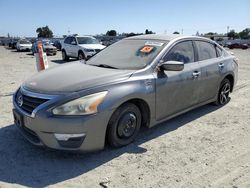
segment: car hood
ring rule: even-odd
[[[18,44],[21,46],[27,47],[31,47],[33,45],[31,44]]]
[[[81,48],[94,49],[98,49],[103,50],[101,49],[105,48],[105,46],[100,44],[80,44],[79,46],[83,47]]]
[[[39,72],[27,80],[23,83],[22,87],[28,90],[39,93],[50,94],[55,94],[64,93],[75,92],[86,89],[108,84],[124,80],[129,78],[134,71],[132,70],[122,70],[105,68],[87,65],[78,61],[79,62],[74,62],[66,64]]]
[[[43,48],[46,49],[54,49],[57,48],[52,45],[43,45]]]

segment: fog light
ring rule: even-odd
[[[68,141],[70,139],[74,139],[81,138],[85,137],[86,134],[85,133],[77,134],[59,134],[55,133],[54,135],[58,141]]]

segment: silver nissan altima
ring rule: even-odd
[[[237,80],[238,68],[238,60],[212,40],[200,37],[173,35],[154,35],[143,35],[124,39],[104,49],[86,62],[77,61],[46,70],[36,74],[23,83],[13,96],[13,113],[16,126],[27,140],[38,146],[45,146],[55,149],[88,152],[104,148],[105,141],[114,147],[120,147],[131,143],[137,136],[141,126],[152,127],[157,124],[190,110],[209,103],[213,103],[217,105],[225,105],[229,100],[229,95],[233,90]]]

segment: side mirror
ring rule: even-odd
[[[164,62],[160,64],[160,66],[161,70],[172,71],[182,71],[184,68],[184,64],[183,62],[173,61],[166,61],[168,62]]]

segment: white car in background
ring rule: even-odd
[[[32,44],[29,40],[25,39],[21,39],[17,41],[19,42],[16,43],[16,47],[17,51],[30,51],[32,48]]]
[[[99,52],[107,46],[102,45],[97,39],[91,36],[67,36],[62,43],[62,56],[63,60],[68,61],[70,57],[71,58],[78,58],[79,60],[84,59],[88,59],[94,55]]]

